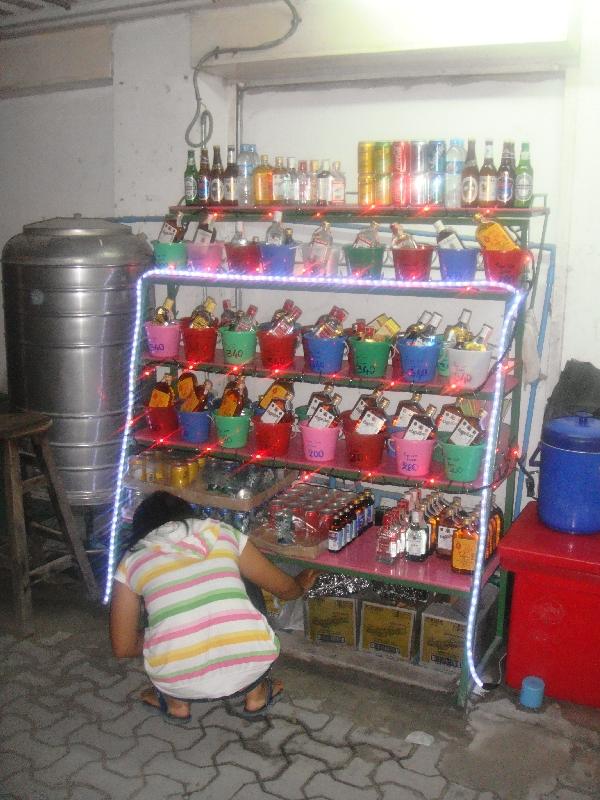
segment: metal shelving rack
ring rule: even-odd
[[[525,293],[505,284],[482,281],[442,285],[434,280],[423,283],[340,278],[284,277],[205,272],[181,268],[150,269],[138,282],[138,308],[132,346],[127,427],[124,433],[112,527],[106,599],[109,595],[118,535],[127,455],[131,445],[192,449],[213,455],[248,462],[320,473],[334,479],[362,481],[375,487],[420,485],[424,488],[479,496],[484,510],[488,511],[492,488],[506,481],[505,520],[510,525],[514,499],[516,454],[512,448],[518,437],[521,378],[520,349]],[[440,472],[420,481],[406,480],[395,474],[391,464],[384,461],[379,469],[364,474],[345,462],[342,456],[333,464],[316,469],[314,463],[306,462],[299,450],[292,449],[287,457],[276,459],[262,456],[250,445],[239,450],[222,450],[216,440],[197,447],[174,437],[159,438],[143,428],[135,411],[139,374],[142,369],[159,364],[172,370],[199,367],[180,357],[170,361],[153,361],[143,349],[144,317],[148,293],[154,284],[180,285],[317,292],[370,293],[391,297],[406,296],[500,301],[504,303],[504,323],[498,349],[504,357],[483,387],[471,392],[461,389],[461,394],[492,401],[483,473],[480,479],[470,484],[449,483]],[[494,558],[483,568],[478,581],[472,581],[470,576],[454,576],[448,565],[432,555],[429,567],[407,563],[388,568],[368,559],[370,537],[364,534],[339,554],[325,553],[311,560],[293,557],[287,560],[313,565],[321,569],[371,577],[377,580],[471,597],[471,613],[476,614],[481,585],[489,580],[498,565]],[[282,208],[285,221],[309,222],[326,215],[333,224],[368,219],[407,221],[427,223],[432,215],[447,221],[471,223],[474,210],[414,209],[369,209],[348,206],[339,208]],[[279,371],[278,376],[314,383],[330,382],[343,387],[370,388],[380,387],[388,391],[410,392],[415,387],[396,379],[390,374],[381,380],[354,378],[344,369],[336,376],[323,376],[305,371],[299,360],[288,371]],[[544,236],[549,210],[542,208],[481,211],[516,229],[523,247],[529,242],[529,224],[532,218],[542,218]],[[275,208],[196,208],[172,207],[191,215],[216,213],[218,218],[269,220]],[[240,367],[229,367],[218,354],[212,364],[201,364],[201,370],[216,373],[233,372],[260,377],[274,377],[256,362]],[[505,583],[501,575],[496,636],[477,668],[482,669],[502,642],[504,626]],[[472,683],[471,674],[465,662],[461,672],[457,696],[458,704],[465,705]],[[453,394],[440,381],[417,387],[422,393]],[[502,426],[500,410],[503,398],[510,394],[512,398],[510,423]],[[479,552],[482,565],[486,539],[480,537]],[[514,336],[514,357],[510,355],[510,342]],[[537,266],[532,277],[532,287],[537,282]],[[505,456],[496,459],[497,447]]]

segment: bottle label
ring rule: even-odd
[[[170,395],[162,391],[153,388],[149,402],[149,407],[160,408],[169,407],[171,404],[171,399]]]
[[[319,405],[322,401],[322,399],[317,397],[315,397],[310,403],[307,410],[307,417],[309,417],[314,413],[315,413]]]
[[[196,179],[193,175],[185,176],[184,183],[184,189],[185,199],[188,204],[194,202],[197,196],[197,183]]]
[[[345,183],[343,180],[334,178],[332,190],[332,195],[331,202],[334,204],[345,204]]]
[[[199,203],[207,203],[210,198],[210,181],[207,176],[203,175],[204,176],[199,176],[197,186],[197,198]]]
[[[331,426],[335,419],[335,415],[320,406],[308,422],[308,427],[317,428],[327,428]]]
[[[236,178],[231,176],[226,176],[223,182],[223,200],[226,202],[232,203],[236,201],[237,197],[237,191]]]
[[[450,436],[449,441],[454,444],[464,446],[468,446],[472,444],[479,434],[479,431],[464,418],[457,426]]]
[[[410,423],[412,418],[416,412],[412,409],[405,407],[404,406],[394,420],[394,426],[402,428],[407,428]]]
[[[379,433],[385,424],[385,420],[379,416],[368,410],[363,415],[359,423],[356,427],[356,432],[363,434],[371,434],[371,435]]]
[[[424,556],[427,551],[426,531],[420,528],[416,530],[409,528],[406,534],[406,554],[410,556]]]
[[[461,416],[460,415],[450,411],[443,411],[440,421],[437,427],[438,432],[442,433],[443,432],[451,433],[457,427],[461,420]]]
[[[464,160],[456,160],[452,159],[446,161],[446,175],[461,175],[464,168]]]
[[[264,413],[261,418],[261,422],[268,424],[274,424],[280,422],[284,415],[284,410],[278,406],[275,402],[271,402],[266,409]]]
[[[158,242],[165,243],[172,243],[174,240],[177,233],[177,228],[168,221],[166,219],[161,228],[160,232],[158,236]]]
[[[259,401],[259,407],[266,409],[274,399],[284,399],[288,390],[284,387],[276,383],[271,385]]]
[[[472,204],[477,200],[478,194],[478,180],[473,176],[469,175],[462,178],[461,188],[462,204]]]
[[[429,438],[432,428],[422,423],[416,419],[412,419],[408,427],[404,437],[405,440],[423,441]]]
[[[510,202],[513,198],[514,184],[512,177],[506,173],[500,176],[497,182],[497,200],[505,204]]]
[[[274,173],[272,182],[273,192],[273,202],[287,202],[288,198],[288,185],[289,181],[284,173]]]
[[[180,399],[185,399],[189,398],[192,394],[194,390],[195,386],[193,378],[190,376],[181,378],[177,381],[177,392]]]
[[[471,539],[456,537],[452,550],[452,566],[453,568],[470,572],[474,570],[476,553],[477,540],[474,538]]]
[[[438,243],[438,248],[444,249],[463,250],[464,246],[458,237],[456,233],[453,232],[448,235],[444,236]]]
[[[454,532],[455,529],[452,527],[440,526],[438,529],[438,537],[437,548],[445,551],[450,552],[452,548],[452,544]]]
[[[492,202],[496,200],[496,190],[497,180],[495,175],[484,175],[479,177],[479,202]]]
[[[223,181],[221,177],[211,179],[210,185],[210,198],[211,202],[216,203],[222,202],[223,198]]]
[[[522,202],[529,202],[532,196],[533,188],[533,176],[528,173],[521,173],[516,176],[515,183],[515,200]]]

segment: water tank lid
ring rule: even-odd
[[[99,218],[85,218],[77,214],[72,217],[58,217],[28,224],[23,227],[23,234],[43,236],[110,236],[131,233],[131,227]]]
[[[544,443],[551,446],[567,450],[594,453],[600,453],[600,420],[586,412],[577,412],[575,415],[557,418],[547,421],[544,425],[541,438]]]

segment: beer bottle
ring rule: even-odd
[[[198,173],[196,168],[195,155],[194,150],[191,149],[187,151],[187,161],[186,168],[184,172],[184,187],[185,205],[193,205],[197,202],[198,188]]]
[[[498,169],[496,186],[497,196],[497,205],[501,207],[512,207],[514,203],[515,160],[514,153],[514,142],[510,141],[505,141],[503,145],[502,158]]]
[[[213,160],[212,169],[210,175],[210,205],[219,205],[223,204],[224,191],[223,174],[223,168],[219,145],[213,146]]]
[[[201,148],[200,164],[197,176],[197,203],[200,205],[208,205],[210,202],[210,168],[208,150],[207,148]]]
[[[268,155],[261,155],[261,159],[260,163],[255,169],[253,173],[253,187],[254,191],[255,205],[262,206],[267,206],[273,204],[273,169],[269,164]]]
[[[234,146],[228,146],[227,159],[227,165],[223,177],[223,205],[232,206],[238,205],[237,192],[237,188],[238,168],[236,164],[236,154]]]
[[[493,140],[485,140],[485,154],[484,161],[479,174],[479,186],[478,193],[479,197],[478,204],[481,207],[492,207],[496,205],[496,191],[497,171],[493,159]]]
[[[514,208],[530,207],[532,203],[533,193],[533,169],[530,161],[529,142],[522,142],[519,162],[515,171],[515,191]]]
[[[474,139],[469,139],[467,154],[463,170],[461,176],[461,201],[463,207],[476,207],[478,203],[479,171],[477,163]]]

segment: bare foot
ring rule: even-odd
[[[265,706],[267,697],[267,681],[265,680],[256,687],[248,692],[246,695],[244,707],[246,711],[257,711]],[[279,680],[272,680],[272,697],[276,697],[283,689],[283,683]]]
[[[167,704],[167,714],[176,719],[185,719],[189,717],[190,713],[190,703],[184,700],[172,697],[163,693],[163,696]],[[143,690],[140,694],[140,698],[142,702],[158,709],[160,708],[160,703],[155,688],[152,686]]]

